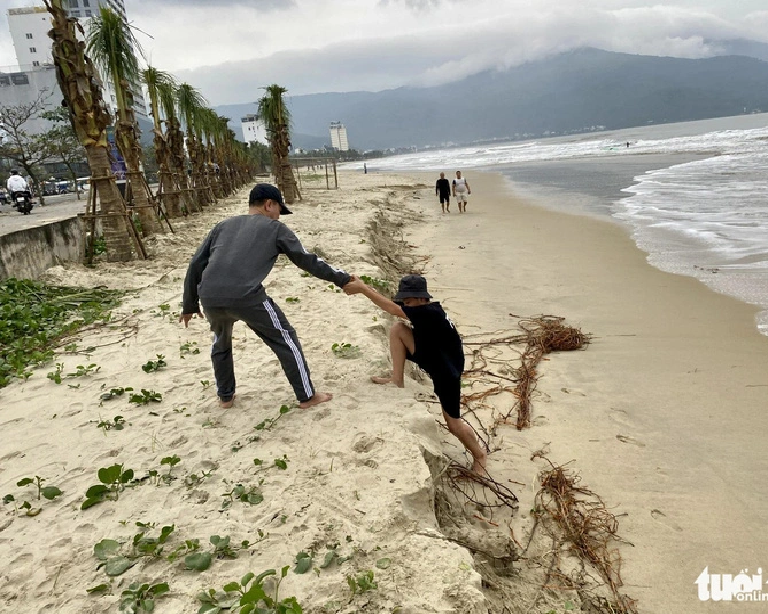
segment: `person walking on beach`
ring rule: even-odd
[[[435,393],[439,398],[445,420],[450,432],[457,437],[473,457],[472,471],[484,474],[486,467],[487,455],[479,443],[471,427],[461,418],[460,407],[461,376],[464,369],[464,354],[461,339],[454,325],[448,317],[439,302],[429,302],[432,297],[428,292],[426,279],[419,275],[407,275],[401,279],[394,301],[382,295],[354,275],[343,289],[346,294],[362,294],[386,312],[410,322],[411,326],[402,321],[394,324],[390,330],[390,351],[393,367],[391,376],[371,378],[373,382],[379,384],[391,383],[400,388],[404,388],[404,368],[406,360],[410,360],[426,371],[432,380]]]
[[[306,251],[294,233],[279,220],[280,216],[292,213],[284,204],[280,191],[270,184],[258,183],[249,194],[249,214],[232,217],[217,224],[210,232],[191,260],[184,283],[183,312],[178,320],[186,326],[195,315],[204,316],[200,311],[200,303],[214,335],[211,354],[220,405],[224,410],[233,406],[235,393],[235,381],[232,350],[232,332],[234,323],[241,320],[263,340],[277,356],[302,408],[306,408],[331,400],[333,395],[316,391],[310,379],[310,372],[295,331],[279,308],[266,293],[262,283],[273,267],[279,254],[285,254],[295,265],[317,277],[343,288],[350,280],[349,274],[328,264],[316,255]]]
[[[457,200],[459,212],[466,212],[467,195],[471,195],[471,190],[466,178],[461,177],[461,171],[456,171],[456,178],[452,181],[453,195]],[[461,208],[463,203],[463,209]]]
[[[436,194],[439,198],[443,214],[447,211],[450,212],[450,204],[451,188],[449,180],[445,178],[444,172],[440,172],[440,177],[436,183]]]

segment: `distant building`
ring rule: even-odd
[[[17,63],[20,68],[30,68],[53,63],[51,52],[51,39],[47,36],[51,26],[51,20],[49,14],[44,6],[35,6],[33,7],[17,8],[8,10],[8,24],[16,53]]]
[[[8,10],[8,24],[16,52],[18,71],[33,71],[38,68],[53,64],[52,53],[52,40],[47,36],[52,24],[50,15],[43,5]],[[110,8],[127,21],[123,0],[63,0],[63,5],[69,15],[82,21],[87,33],[88,26],[87,20],[97,15],[101,6]],[[134,114],[148,121],[147,106],[140,83],[131,83],[131,90],[134,100]],[[103,97],[114,115],[117,107],[115,88],[109,77],[99,70],[99,75],[103,85]],[[57,107],[61,100],[60,90],[56,86],[55,95]],[[17,72],[9,66],[3,72]]]
[[[61,105],[62,96],[57,82],[55,68],[52,64],[37,66],[0,68],[0,105],[7,106],[15,106],[31,103],[36,100],[41,92],[45,89],[46,107],[52,109]],[[38,118],[27,121],[23,128],[30,134],[44,132],[53,125],[46,120]]]
[[[269,145],[266,130],[265,123],[254,114],[250,114],[241,118],[241,125],[244,141],[249,144],[251,143],[258,142],[265,145]]]
[[[329,127],[332,148],[342,151],[349,151],[349,146],[346,127],[340,122],[332,122]]]

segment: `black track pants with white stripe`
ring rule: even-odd
[[[242,306],[218,307],[203,306],[205,315],[214,334],[211,357],[216,379],[218,396],[223,401],[229,401],[235,393],[235,380],[232,350],[232,334],[233,326],[236,321],[243,321],[271,348],[278,358],[299,402],[306,401],[314,395],[314,389],[310,377],[310,373],[295,331],[277,305],[268,296],[263,302]]]

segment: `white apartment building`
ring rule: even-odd
[[[17,57],[18,71],[28,73],[53,64],[51,52],[51,41],[48,35],[51,25],[51,17],[43,5],[8,10],[8,22]],[[101,6],[110,8],[126,20],[123,0],[64,0],[64,4],[70,16],[82,20],[85,31],[89,28],[87,21],[92,17],[97,15]],[[133,83],[131,88],[134,98],[134,110],[137,116],[148,121],[147,106],[141,84]],[[113,114],[116,112],[117,102],[114,86],[108,76],[99,71],[104,90],[103,97],[109,106]],[[58,88],[56,88],[55,97],[62,98]],[[17,72],[6,69],[2,72]]]
[[[47,36],[51,26],[50,16],[44,6],[8,9],[8,19],[10,31],[16,53],[17,63],[22,70],[28,70],[40,66],[53,63],[51,52],[51,39]]]
[[[244,141],[249,144],[257,142],[267,145],[269,144],[265,125],[263,121],[259,119],[257,115],[253,114],[249,114],[241,118],[241,127]]]
[[[348,151],[349,147],[346,127],[340,122],[332,122],[329,127],[329,130],[331,138],[331,144],[332,148],[342,151]]]

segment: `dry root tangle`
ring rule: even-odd
[[[580,485],[580,477],[561,466],[556,466],[539,452],[533,456],[542,458],[552,466],[540,474],[541,487],[536,496],[536,508],[537,526],[542,526],[549,532],[557,546],[552,551],[558,554],[561,546],[565,545],[586,564],[596,571],[605,587],[610,591],[611,598],[592,597],[588,600],[598,611],[613,614],[637,614],[636,602],[621,592],[622,582],[620,573],[621,557],[615,544],[621,541],[617,534],[618,522],[615,516],[607,510],[603,501],[595,493]],[[561,583],[582,584],[574,581],[561,572],[558,565],[559,557],[555,555],[547,579],[557,575]]]
[[[518,321],[518,326],[523,332],[514,335],[505,330],[486,341],[472,341],[473,336],[465,337],[465,346],[474,346],[470,368],[465,371],[465,375],[476,379],[485,384],[483,391],[464,395],[463,400],[465,412],[487,406],[486,399],[508,391],[517,399],[511,409],[495,418],[493,429],[500,424],[510,424],[512,413],[516,413],[515,425],[518,430],[529,427],[531,418],[531,398],[536,389],[538,365],[546,354],[555,351],[569,351],[583,349],[590,341],[591,336],[564,324],[564,318],[550,315],[541,315]],[[506,360],[499,359],[505,347],[520,356],[520,367],[514,367]],[[498,365],[495,371],[491,369],[491,365]],[[525,349],[516,349],[523,344]]]

